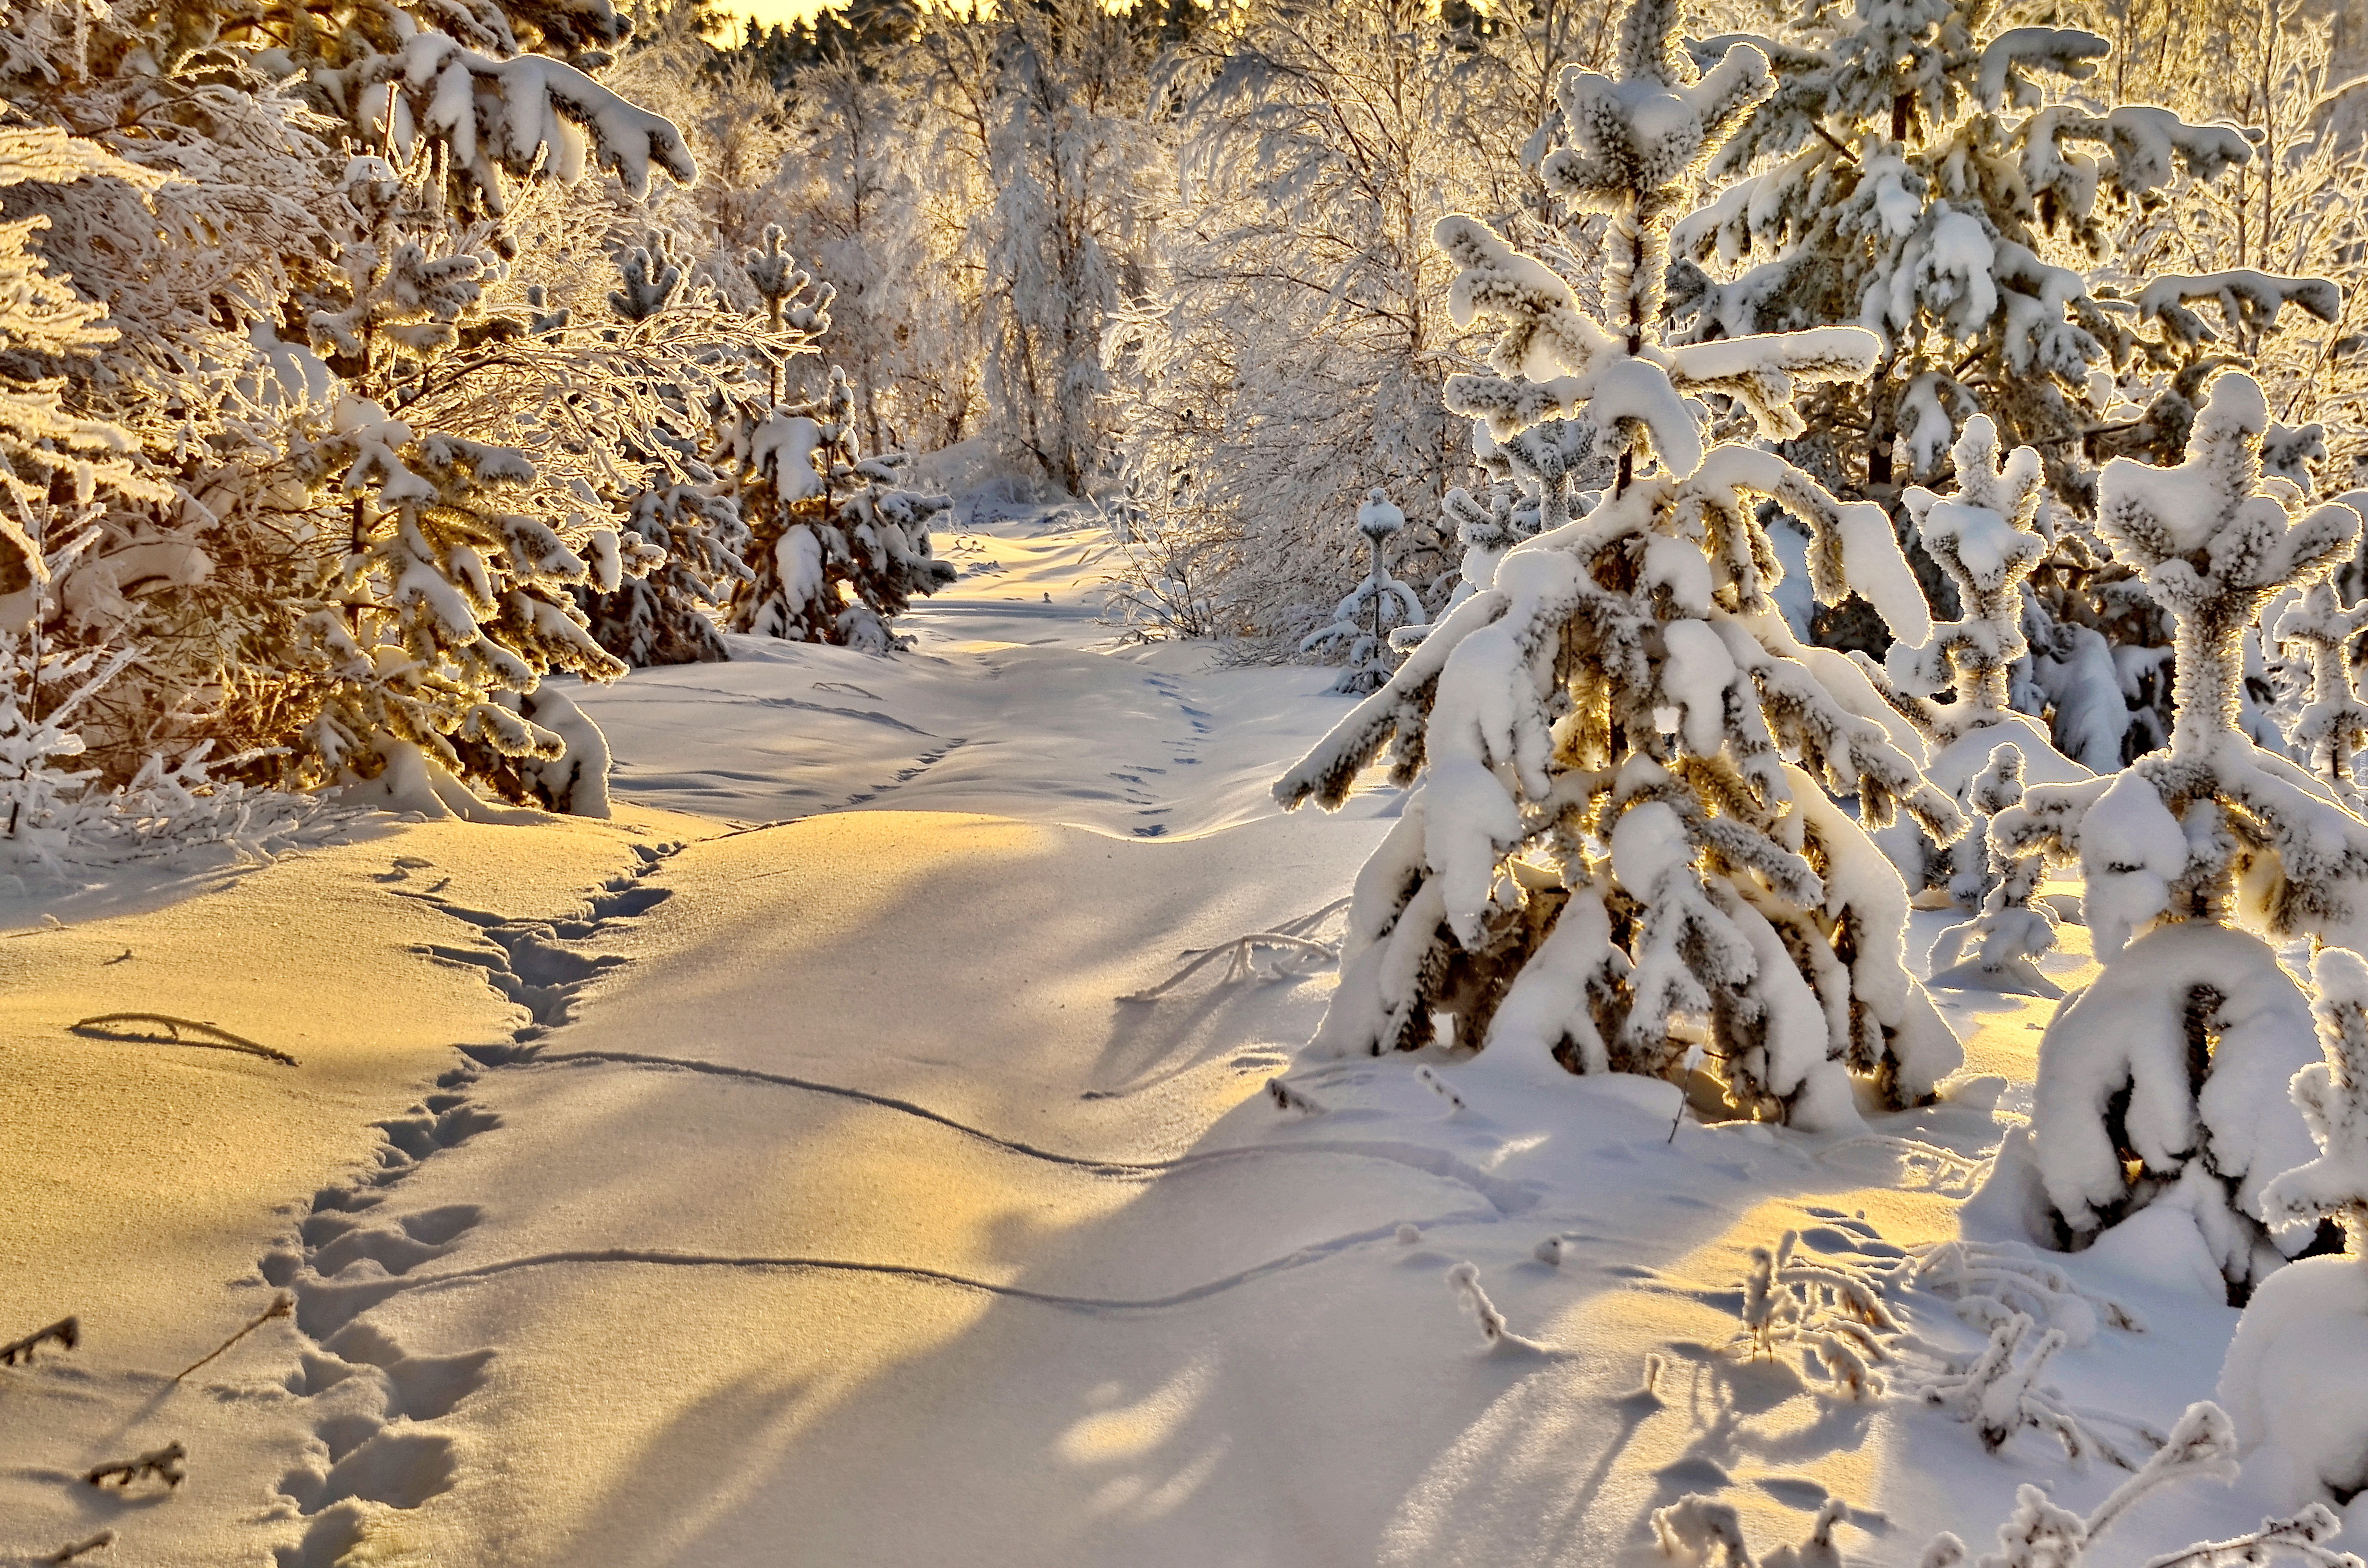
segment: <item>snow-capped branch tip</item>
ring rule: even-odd
[[[2024,77],[2024,72],[2040,67],[2070,80],[2084,80],[2094,74],[2094,62],[2110,53],[2112,45],[2105,39],[2081,29],[2036,27],[2013,28],[1998,35],[1983,51],[1979,65],[1977,95],[1983,108],[1993,112],[2009,107],[2037,108],[2043,97],[2041,90]]]

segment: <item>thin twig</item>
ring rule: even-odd
[[[176,1488],[186,1477],[187,1449],[176,1439],[161,1448],[141,1454],[131,1460],[97,1466],[85,1475],[85,1482],[95,1486],[104,1486],[111,1482],[125,1490],[139,1480],[151,1476],[165,1482],[168,1488]]]
[[[261,1057],[292,1068],[300,1065],[296,1057],[236,1035],[210,1023],[154,1013],[128,1012],[91,1017],[69,1026],[70,1032],[94,1039],[140,1042],[181,1044],[202,1048],[235,1051]],[[106,1027],[128,1023],[160,1024],[172,1032],[167,1036],[120,1032]],[[197,1031],[212,1038],[184,1039],[181,1030]]]
[[[1812,130],[1853,166],[1860,162],[1855,153],[1822,125],[1812,119],[1810,123]]]
[[[34,1350],[44,1342],[55,1342],[62,1349],[71,1350],[76,1347],[79,1338],[78,1318],[70,1315],[17,1340],[0,1346],[0,1366],[11,1366],[30,1361]]]
[[[177,1384],[192,1373],[223,1354],[267,1322],[290,1316],[293,1306],[292,1298],[283,1292],[276,1296],[270,1306],[214,1350],[176,1376],[173,1381]]]
[[[110,1528],[101,1530],[84,1540],[63,1547],[41,1561],[51,1565],[67,1563],[87,1553],[111,1546],[116,1540],[114,1531]]]

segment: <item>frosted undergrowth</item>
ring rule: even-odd
[[[131,781],[111,790],[103,786],[96,770],[72,767],[85,747],[74,724],[79,710],[132,660],[128,652],[105,659],[94,649],[44,660],[12,639],[0,639],[0,896],[75,883],[112,868],[166,861],[216,848],[244,861],[267,861],[279,851],[324,839],[357,815],[321,800],[215,778],[208,744],[200,743],[174,761],[152,755]],[[49,700],[37,706],[30,695],[38,690]]]
[[[1809,1233],[1786,1230],[1773,1247],[1751,1247],[1734,1349],[1745,1356],[1795,1358],[1814,1386],[1852,1400],[1895,1398],[1929,1406],[1974,1427],[1987,1449],[1996,1452],[2026,1429],[2055,1440],[2077,1469],[2093,1454],[2125,1471],[2142,1468],[2126,1442],[2100,1435],[2099,1423],[2118,1425],[2157,1447],[2162,1439],[2120,1417],[2075,1411],[2044,1376],[2060,1349],[2091,1343],[2100,1328],[2141,1334],[2146,1326],[2132,1309],[2078,1285],[2063,1270],[2025,1245],[1952,1241],[1897,1249],[1839,1221]],[[1972,1354],[1953,1353],[1913,1330],[1918,1316],[1951,1314],[1987,1337]]]

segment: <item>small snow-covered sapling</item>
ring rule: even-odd
[[[1334,689],[1361,695],[1377,689],[1392,674],[1392,628],[1413,629],[1423,621],[1422,605],[1414,591],[1389,573],[1385,556],[1387,541],[1404,528],[1405,516],[1378,487],[1371,490],[1356,514],[1357,531],[1369,542],[1370,564],[1367,575],[1335,607],[1333,622],[1309,634],[1300,644],[1301,653],[1311,653],[1345,643],[1348,666]]]
[[[2368,628],[2368,601],[2345,607],[2332,582],[2317,584],[2281,614],[2274,629],[2275,641],[2289,648],[2301,648],[2311,674],[2309,702],[2296,719],[2291,737],[2318,777],[2334,785],[2356,808],[2362,801],[2361,755],[2368,741],[2368,705],[2362,701],[2351,678],[2351,653]]]
[[[1880,700],[1856,666],[1819,660],[1792,636],[1769,593],[1782,572],[1760,507],[1770,501],[1807,526],[1812,585],[1827,603],[1863,591],[1911,642],[1929,636],[1930,616],[1883,509],[1845,504],[1782,457],[1742,440],[1714,440],[1705,400],[1718,399],[1779,441],[1801,435],[1800,387],[1865,375],[1880,345],[1850,326],[1680,346],[1659,341],[1668,223],[1696,172],[1767,87],[1766,57],[1740,43],[1696,73],[1678,54],[1670,0],[1634,0],[1620,20],[1616,77],[1567,67],[1555,87],[1568,144],[1548,153],[1538,171],[1558,199],[1611,216],[1602,308],[1590,313],[1554,270],[1466,213],[1440,220],[1433,239],[1459,267],[1450,308],[1460,325],[1486,317],[1501,328],[1486,372],[1452,378],[1447,401],[1501,445],[1553,420],[1588,420],[1612,483],[1587,514],[1512,545],[1393,674],[1275,787],[1282,804],[1342,805],[1360,773],[1395,741],[1392,781],[1420,787],[1359,879],[1339,983],[1315,1045],[1334,1055],[1419,1049],[1450,1019],[1456,1042],[1539,1069],[1674,1075],[1689,1041],[1707,1037],[1732,1102],[1748,1115],[1819,1129],[1855,1125],[1853,1072],[1895,1105],[1923,1101],[1963,1054],[1904,959],[1907,892],[1839,794],[1877,825],[1905,808],[1942,842],[1955,838],[1964,815],[1867,713]]]
[[[2315,1011],[2325,1061],[2305,1065],[2293,1078],[2290,1092],[2321,1153],[2317,1159],[2276,1176],[2262,1191],[2264,1218],[2297,1226],[2328,1219],[2341,1226],[2351,1256],[2368,1260],[2368,962],[2348,949],[2326,947],[2314,958]]]
[[[2175,719],[2169,745],[2105,779],[2033,787],[1991,823],[1991,846],[2002,858],[2081,866],[2084,915],[2106,971],[2088,993],[2059,1010],[2042,1040],[2032,1138],[2057,1223],[2075,1243],[2093,1236],[2136,1207],[2172,1199],[2194,1210],[2200,1233],[2233,1288],[2245,1290],[2274,1257],[2257,1207],[2261,1187],[2285,1166],[2302,1131],[2277,1098],[2315,1042],[2301,1022],[2300,994],[2266,943],[2234,926],[2353,946],[2368,938],[2368,828],[2312,773],[2255,744],[2239,727],[2244,635],[2275,596],[2321,581],[2351,549],[2362,517],[2347,504],[2306,507],[2295,484],[2261,472],[2268,403],[2255,380],[2230,370],[2213,381],[2180,465],[2164,470],[2117,458],[2102,472],[2098,530],[2123,563],[2137,570],[2176,622]],[[2092,1016],[2117,1008],[2116,1028],[2097,1029]],[[2151,1009],[2142,1029],[2129,1028],[2130,1007]]]

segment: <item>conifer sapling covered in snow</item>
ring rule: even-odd
[[[1705,444],[1706,401],[1716,399],[1773,437],[1798,434],[1797,385],[1866,373],[1879,345],[1853,326],[1673,347],[1654,340],[1669,221],[1691,174],[1767,85],[1765,58],[1739,45],[1695,78],[1671,52],[1674,5],[1639,0],[1620,23],[1618,79],[1566,68],[1557,92],[1572,141],[1541,165],[1557,196],[1610,216],[1612,269],[1600,318],[1587,314],[1559,276],[1466,215],[1442,219],[1435,236],[1462,268],[1452,296],[1459,317],[1501,324],[1489,373],[1456,377],[1448,397],[1501,444],[1548,419],[1588,419],[1600,434],[1612,486],[1594,509],[1514,546],[1373,694],[1276,786],[1279,800],[1339,804],[1358,773],[1395,737],[1395,782],[1419,786],[1358,881],[1340,983],[1316,1048],[1356,1052],[1420,1048],[1451,1018],[1454,1043],[1515,1073],[1675,1072],[1691,1040],[1706,1040],[1737,1108],[1817,1128],[1855,1124],[1850,1075],[1861,1073],[1895,1103],[1919,1100],[1961,1060],[1956,1040],[1907,973],[1902,951],[1907,895],[1895,870],[1829,793],[1855,793],[1870,824],[1905,807],[1945,843],[1963,819],[1873,718],[1882,701],[1856,667],[1801,648],[1769,597],[1781,570],[1758,509],[1771,501],[1809,528],[1814,585],[1829,601],[1855,585],[1915,643],[1930,637],[1929,614],[1882,509],[1841,501],[1783,460],[1737,442]]]
[[[2343,606],[2332,581],[2315,585],[2281,612],[2273,631],[2277,643],[2303,651],[2310,674],[2309,700],[2294,724],[2291,738],[2316,775],[2328,782],[2357,812],[2364,783],[2359,767],[2363,745],[2368,745],[2368,703],[2362,702],[2351,676],[2351,654],[2368,626],[2368,602]]]
[[[954,580],[955,567],[932,556],[928,521],[950,505],[949,497],[905,488],[901,481],[905,453],[860,454],[854,394],[842,370],[833,367],[821,400],[776,410],[743,434],[730,454],[740,462],[744,512],[749,521],[751,577],[737,589],[731,618],[733,629],[796,641],[836,642],[883,653],[901,645],[887,624],[916,594],[929,595]]]
[[[1375,690],[1387,679],[1394,665],[1389,653],[1392,628],[1411,628],[1422,622],[1422,605],[1414,591],[1388,573],[1385,546],[1405,526],[1404,514],[1375,487],[1357,511],[1357,528],[1369,544],[1371,565],[1366,577],[1334,608],[1334,622],[1310,634],[1300,645],[1303,653],[1344,643],[1349,666],[1336,684],[1335,690],[1362,694]]]
[[[2082,1246],[2149,1204],[2164,1209],[2130,1244],[2205,1256],[2238,1293],[2310,1240],[2308,1227],[2285,1227],[2260,1205],[2270,1181],[2309,1157],[2305,1126],[2283,1104],[2286,1083],[2314,1051],[2305,996],[2262,937],[2235,927],[2239,919],[2271,934],[2356,944],[2368,919],[2368,831],[2314,775],[2254,744],[2237,726],[2244,634],[2276,594],[2320,581],[2352,546],[2361,518],[2345,505],[2305,508],[2297,487],[2260,469],[2267,403],[2250,377],[2227,371],[2212,385],[2182,464],[2163,470],[2118,458],[2103,472],[2099,531],[2177,619],[2176,717],[2170,746],[2105,779],[2033,787],[1991,824],[1993,848],[2010,858],[2078,862],[2085,881],[2084,912],[2104,974],[2057,1013],[2042,1041],[2029,1143],[2056,1243]]]

